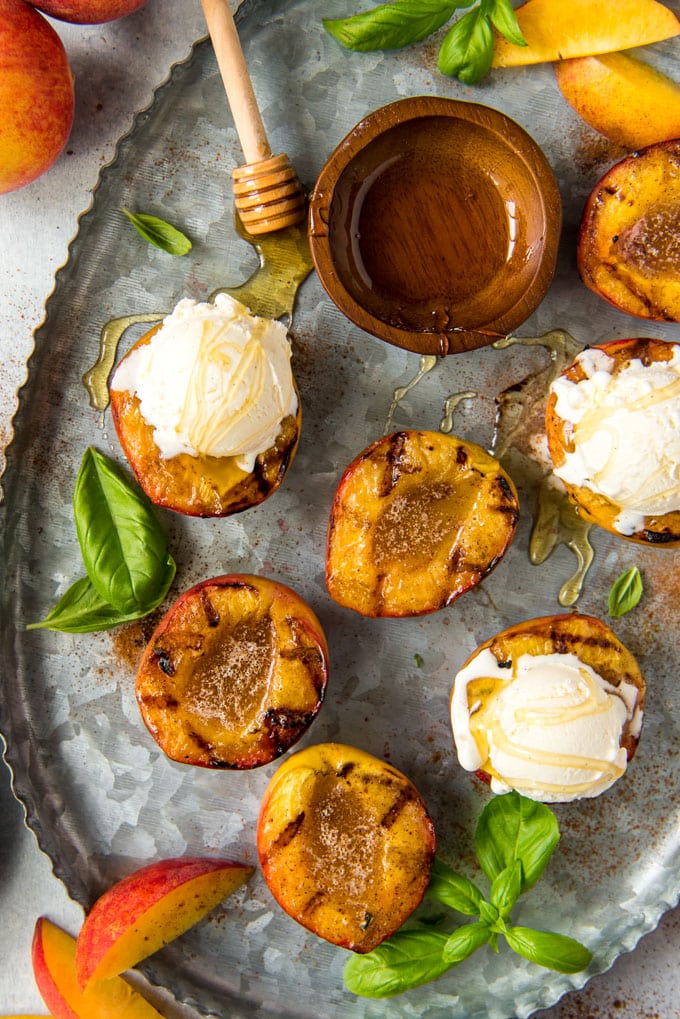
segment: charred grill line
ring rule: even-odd
[[[381,827],[389,829],[394,825],[407,805],[415,799],[413,791],[409,789],[401,789],[393,803],[380,822]]]
[[[216,628],[220,622],[220,616],[205,590],[201,590],[201,604],[209,627]]]
[[[267,858],[275,857],[287,847],[299,833],[305,819],[305,813],[303,810],[297,817],[288,823],[273,842],[267,854]]]
[[[176,674],[176,668],[170,657],[170,653],[162,648],[157,647],[152,651],[157,664],[165,675],[172,677]]]

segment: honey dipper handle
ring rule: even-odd
[[[229,0],[202,0],[202,6],[239,140],[248,164],[269,158],[271,151],[261,117],[231,10]]]

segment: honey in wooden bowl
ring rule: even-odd
[[[393,344],[424,354],[454,353],[483,346],[512,331],[528,317],[543,299],[554,274],[561,223],[561,202],[555,177],[541,149],[520,126],[496,110],[476,104],[435,97],[415,97],[394,102],[368,115],[341,142],[323,168],[310,199],[309,241],[318,275],[331,300],[360,328]]]

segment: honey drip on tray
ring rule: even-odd
[[[494,349],[505,349],[516,344],[544,347],[550,354],[549,364],[495,395],[496,419],[491,451],[503,464],[518,485],[535,496],[534,523],[530,537],[529,556],[532,564],[543,564],[560,544],[565,545],[577,557],[576,571],[563,583],[557,599],[564,608],[575,605],[582,591],[584,581],[594,555],[588,536],[592,525],[583,519],[552,472],[545,437],[545,410],[550,384],[583,348],[568,332],[558,329],[537,337],[506,337],[495,342]],[[424,356],[413,379],[405,386],[395,389],[388,414],[386,433],[391,430],[393,417],[399,403],[436,365],[439,359],[434,356]],[[467,391],[449,395],[439,429],[447,434],[453,431],[455,410],[465,400],[475,398],[478,394]]]
[[[291,320],[298,289],[314,267],[304,224],[293,226],[273,234],[254,237],[246,233],[236,215],[235,220],[238,233],[256,249],[260,264],[251,276],[242,284],[232,287],[221,287],[210,295],[211,302],[220,293],[227,293],[245,305],[252,313],[262,317],[276,319],[286,316]],[[110,320],[102,327],[97,361],[82,377],[92,408],[103,412],[109,404],[108,380],[116,359],[118,345],[125,331],[134,324],[159,322],[168,312],[131,314]]]
[[[594,555],[588,536],[592,525],[583,519],[552,472],[545,442],[545,408],[550,384],[573,359],[583,347],[564,330],[554,330],[542,336],[522,338],[507,337],[494,343],[494,349],[504,349],[518,343],[544,346],[550,352],[550,363],[496,396],[497,415],[492,450],[518,484],[536,492],[534,523],[530,539],[529,554],[532,563],[540,565],[563,543],[577,558],[577,570],[561,587],[558,597],[559,604],[568,608],[577,602]]]
[[[96,410],[103,411],[107,408],[109,402],[108,379],[113,367],[119,342],[124,332],[131,326],[138,323],[151,323],[160,321],[164,316],[165,312],[134,314],[113,319],[107,322],[101,329],[98,358],[94,365],[83,374],[82,379],[89,396],[90,405]]]
[[[388,412],[385,429],[385,435],[392,431],[393,425],[393,418],[399,404],[416,385],[431,371],[435,368],[438,358],[434,355],[422,355],[419,360],[419,368],[413,379],[404,386],[400,387],[394,389],[391,403]]]

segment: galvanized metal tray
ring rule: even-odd
[[[242,160],[209,43],[203,41],[169,76],[103,173],[49,301],[21,398],[3,483],[2,632],[3,673],[0,718],[17,795],[26,805],[29,822],[70,894],[86,908],[113,880],[153,859],[186,853],[231,855],[255,863],[255,826],[260,796],[276,765],[245,774],[193,770],[166,760],[143,727],[133,696],[135,667],[145,638],[143,626],[85,636],[26,631],[23,624],[41,617],[82,570],[71,510],[72,485],[85,447],[92,444],[123,461],[108,414],[91,409],[81,377],[96,359],[101,326],[114,316],[167,311],[183,296],[204,299],[219,286],[240,284],[258,265],[257,253],[234,229],[228,174]],[[540,567],[528,560],[534,492],[529,477],[519,476],[523,510],[519,534],[504,561],[482,585],[436,615],[412,620],[367,620],[337,607],[326,594],[323,576],[327,516],[334,488],[345,465],[391,423],[396,427],[440,427],[449,395],[469,390],[479,395],[458,407],[455,431],[488,447],[492,440],[496,394],[548,363],[542,346],[521,344],[442,359],[392,407],[394,394],[418,374],[419,358],[364,334],[339,315],[312,275],[300,290],[293,327],[295,365],[304,407],[303,439],[283,488],[262,506],[227,520],[197,520],[161,514],[179,568],[172,595],[209,576],[232,570],[260,572],[297,588],[317,612],[329,637],[332,673],[327,703],[303,743],[340,739],[387,758],[415,780],[434,816],[442,858],[474,877],[471,833],[489,791],[457,766],[448,725],[448,698],[454,672],[477,644],[513,621],[560,611],[557,592],[574,571],[573,555],[562,546]],[[595,557],[577,606],[605,617],[607,590],[620,571],[635,563],[644,571],[645,600],[613,628],[637,656],[648,679],[648,707],[640,749],[625,778],[598,800],[556,808],[563,839],[544,879],[518,908],[523,923],[564,931],[590,945],[595,957],[589,972],[570,977],[537,968],[508,953],[480,952],[437,983],[383,1003],[356,999],[343,988],[344,953],[303,931],[277,907],[259,876],[212,918],[148,961],[143,972],[206,1015],[311,1017],[497,1019],[527,1016],[606,968],[655,924],[680,893],[679,775],[678,552],[637,548],[594,530]],[[613,310],[579,284],[575,268],[576,229],[584,199],[603,169],[622,154],[581,124],[559,95],[550,65],[493,73],[477,88],[466,87],[437,74],[434,42],[396,53],[352,54],[324,33],[320,18],[348,13],[342,0],[246,0],[239,12],[239,28],[274,151],[287,151],[303,179],[311,185],[332,148],[369,110],[403,96],[428,93],[486,103],[513,117],[541,144],[559,179],[566,214],[557,275],[544,303],[517,334],[530,338],[561,327],[583,344],[639,334],[679,339],[678,328],[640,323]],[[181,225],[195,241],[191,256],[176,259],[141,242],[119,210],[153,212]],[[656,64],[670,68],[676,41],[652,48]],[[121,351],[140,333],[127,332]]]

